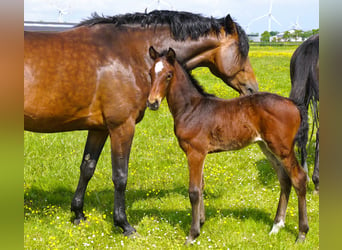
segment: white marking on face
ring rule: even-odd
[[[156,63],[155,68],[155,73],[158,74],[164,67],[163,63],[160,61]]]

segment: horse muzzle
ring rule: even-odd
[[[160,105],[160,101],[159,100],[155,100],[152,104],[148,99],[147,103],[147,107],[152,110],[158,110],[158,109]]]

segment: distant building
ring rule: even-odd
[[[272,39],[276,39],[276,41],[282,42],[286,42],[284,38],[283,37],[285,33],[286,32],[282,32],[280,33],[279,33],[275,36],[271,37],[270,39],[272,42]],[[298,38],[291,37],[289,40],[289,42],[301,42],[303,41],[302,37],[298,37]],[[294,34],[295,32],[295,30],[294,29],[287,31],[291,34]]]
[[[260,37],[258,33],[250,33],[252,34],[247,34],[249,41],[258,42],[260,42]]]
[[[45,32],[54,31],[61,31],[68,30],[78,24],[76,23],[69,23],[51,22],[42,22],[28,21],[24,21],[24,31],[47,31]]]

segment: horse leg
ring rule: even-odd
[[[308,168],[307,161],[307,157],[306,142],[305,145],[300,148],[301,156],[301,165],[302,165],[305,172],[307,176],[307,181],[311,180],[310,179],[308,173],[309,173]]]
[[[287,173],[291,180],[293,186],[297,194],[298,198],[298,202],[299,224],[299,234],[296,242],[301,242],[305,240],[306,235],[309,229],[307,217],[306,196],[306,174],[302,167],[298,163],[293,150],[292,150],[290,154],[282,159],[283,165]]]
[[[120,126],[114,129],[110,129],[111,145],[112,167],[112,178],[114,185],[115,190],[114,195],[114,209],[113,213],[114,225],[122,228],[125,236],[131,235],[137,231],[128,223],[126,214],[125,209],[125,192],[127,183],[128,169],[128,164],[131,147],[134,133],[135,125],[135,121],[128,120]]]
[[[315,185],[315,193],[319,194],[319,128],[316,133],[316,141],[315,158],[315,162],[314,171],[312,177],[312,179]]]
[[[72,201],[71,206],[71,212],[72,210],[75,214],[74,224],[79,224],[81,220],[86,220],[83,212],[84,198],[85,192],[89,181],[92,177],[94,173],[98,159],[105,143],[108,135],[108,131],[89,131],[88,133],[86,145],[84,150],[83,159],[80,168],[80,176],[77,188]]]
[[[287,205],[288,203],[289,197],[291,190],[291,181],[284,169],[281,162],[277,159],[273,153],[268,149],[266,145],[262,142],[263,143],[259,143],[259,145],[263,152],[267,157],[277,174],[281,189],[276,215],[274,221],[273,226],[269,234],[277,234],[280,229],[285,226],[285,221]]]
[[[203,195],[204,191],[204,177],[202,172],[202,180],[201,187],[200,204],[200,226],[204,226],[203,225],[205,221],[205,214],[204,199]]]
[[[192,220],[190,232],[188,237],[185,243],[186,245],[193,242],[200,234],[200,222],[203,198],[202,198],[202,186],[203,188],[202,181],[203,167],[205,155],[197,152],[191,149],[187,154],[189,170],[189,196],[192,208]]]

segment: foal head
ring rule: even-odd
[[[160,107],[161,102],[166,95],[168,90],[169,85],[175,73],[174,62],[175,64],[176,56],[175,52],[171,47],[166,53],[164,57],[164,53],[160,54],[151,46],[149,50],[150,57],[154,60],[154,63],[149,73],[150,73],[152,84],[149,96],[147,102],[147,106],[152,110],[156,110]]]

